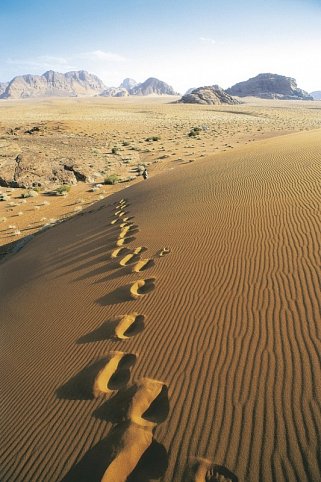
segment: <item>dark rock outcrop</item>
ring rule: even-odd
[[[15,159],[9,160],[1,167],[0,182],[0,186],[11,187],[31,188],[36,186],[43,187],[53,184],[76,184],[77,180],[75,174],[72,170],[67,170],[58,162],[49,163],[47,158],[39,154],[35,157],[29,154],[19,155]]]
[[[64,74],[50,70],[41,75],[31,75],[29,74],[16,77],[9,82],[2,94],[0,94],[0,98],[5,99],[12,98],[12,99],[54,96],[75,97],[85,95],[94,95],[103,91],[105,87],[102,81],[96,76],[85,71],[72,71]]]
[[[240,101],[234,98],[230,95],[226,93],[223,89],[216,85],[212,86],[199,87],[193,90],[189,93],[185,94],[178,102],[179,103],[204,104],[210,105],[231,104],[240,104]]]
[[[251,96],[268,99],[299,100],[313,100],[312,96],[303,90],[297,87],[296,79],[276,74],[266,73],[262,73],[257,76],[236,84],[225,90],[228,94],[241,97]]]

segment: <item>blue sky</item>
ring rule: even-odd
[[[140,82],[151,76],[158,77],[173,85],[176,90],[183,92],[188,88],[217,83],[226,88],[236,82],[244,80],[261,72],[272,72],[295,77],[300,87],[308,91],[321,90],[321,0],[192,0],[27,0],[0,0],[0,81],[10,80],[13,76],[27,73],[40,74],[49,69],[65,72],[69,70],[84,69],[100,76],[107,85],[118,85],[124,77],[132,77]]]

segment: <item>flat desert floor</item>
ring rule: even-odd
[[[105,103],[101,114],[119,121],[119,144],[125,129],[131,142],[145,139],[147,132],[161,137],[139,161],[150,162],[151,177],[146,181],[115,187],[104,186],[102,198],[89,198],[85,185],[75,186],[66,200],[56,199],[40,208],[63,214],[62,206],[53,206],[54,202],[68,203],[80,188],[89,201],[77,215],[37,235],[18,252],[5,258],[0,265],[1,326],[0,349],[1,398],[0,403],[0,481],[118,482],[160,480],[166,482],[240,481],[245,482],[320,481],[321,468],[321,255],[320,251],[321,229],[321,115],[317,103],[254,102],[230,108],[167,105],[156,100],[148,105],[148,113],[141,116],[142,102]],[[17,123],[16,103],[5,104],[7,122]],[[76,122],[76,100],[66,102],[71,106],[62,122]],[[193,125],[207,125],[196,141],[186,136]],[[87,99],[82,106],[89,127],[92,108]],[[3,245],[11,240],[6,230],[3,235]],[[36,103],[30,117],[36,114],[42,107]],[[28,113],[28,102],[17,104]],[[48,107],[47,117],[58,115]],[[61,101],[52,101],[52,110],[56,108]],[[213,136],[214,126],[222,135]]]

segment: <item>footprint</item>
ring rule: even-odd
[[[122,206],[127,204],[127,201],[124,199],[122,199],[118,202],[114,203],[114,204],[116,208],[117,210],[117,208],[121,208]]]
[[[111,257],[113,258],[117,258],[121,253],[124,254],[128,252],[129,250],[128,248],[121,246],[122,247],[117,248],[111,253]]]
[[[118,424],[112,428],[107,436],[92,447],[89,450],[68,472],[61,482],[99,482],[146,482],[150,480],[159,480],[165,473],[168,466],[168,455],[165,447],[156,441],[153,437],[153,433],[149,428],[141,427],[126,422]]]
[[[195,458],[187,469],[185,478],[183,479],[189,482],[238,482],[238,479],[236,475],[232,473],[229,469],[222,465],[213,464],[212,462],[206,459],[200,458]]]
[[[134,223],[130,223],[124,222],[119,225],[121,228],[127,227],[128,225],[128,227],[133,226]]]
[[[143,378],[136,386],[136,390],[130,403],[127,416],[130,421],[140,426],[153,428],[158,424],[166,420],[169,412],[168,387],[163,382],[147,378]]]
[[[102,394],[109,393],[113,391],[118,390],[126,386],[130,378],[131,370],[136,362],[136,355],[132,354],[128,354],[121,352],[112,352],[104,367],[99,371],[94,381],[93,390],[93,394],[95,398]]]
[[[115,201],[114,204],[116,207],[118,203],[119,204],[127,202],[128,201],[124,198],[122,198],[118,201]]]
[[[120,239],[124,238],[129,231],[130,230],[130,226],[126,226],[124,227],[123,227],[119,235],[119,239]]]
[[[156,278],[148,278],[150,279],[136,281],[131,287],[130,290],[131,298],[136,299],[143,295],[147,294],[155,288],[155,282]]]
[[[112,451],[115,455],[112,461],[109,465],[100,482],[126,482],[138,464],[143,455],[151,445],[153,441],[153,432],[147,428],[133,424],[129,424],[117,441],[114,446]],[[117,426],[114,431],[118,428]]]
[[[129,254],[128,254],[123,258],[122,259],[119,263],[121,266],[125,266],[132,263],[136,262],[139,258],[139,254],[131,253]]]
[[[117,352],[115,352],[108,355],[92,361],[80,371],[73,376],[56,390],[57,399],[76,400],[91,400],[103,393],[108,393],[111,391],[118,390],[126,385],[130,378],[131,367],[136,363],[136,355]],[[95,341],[92,336],[87,336],[87,341]],[[98,336],[98,340],[103,339]]]
[[[138,312],[133,312],[128,314],[121,317],[115,328],[115,336],[119,339],[127,339],[141,332],[144,328],[144,324],[145,316],[137,313]]]
[[[168,247],[165,247],[163,248],[159,251],[158,256],[161,257],[165,255],[170,253],[171,251],[172,250]]]
[[[135,238],[134,236],[131,236],[127,237],[121,238],[116,241],[116,246],[118,246],[119,247],[125,245],[123,244],[128,244],[136,239]]]
[[[150,268],[154,266],[155,264],[154,260],[152,259],[142,259],[136,263],[132,270],[134,272],[140,272]]]
[[[148,250],[147,249],[147,248],[143,246],[140,246],[136,248],[133,251],[134,254],[137,254],[142,253]]]

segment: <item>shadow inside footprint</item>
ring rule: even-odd
[[[162,389],[158,396],[154,399],[147,410],[142,414],[142,418],[143,418],[154,423],[160,423],[166,420],[168,416],[170,407],[169,406],[168,389],[166,385],[163,385]]]
[[[119,363],[118,364],[117,368],[110,378],[107,384],[107,389],[114,391],[119,390],[126,386],[130,379],[131,373],[131,369],[136,362],[137,357],[133,354],[124,353]]]
[[[144,295],[154,290],[155,286],[155,282],[156,278],[148,278],[150,279],[136,281],[130,288],[130,293],[132,298],[136,299],[140,296]]]
[[[125,338],[129,338],[134,336],[144,330],[145,326],[144,319],[145,321],[145,316],[143,315],[137,315],[134,321],[124,332],[122,337]]]

